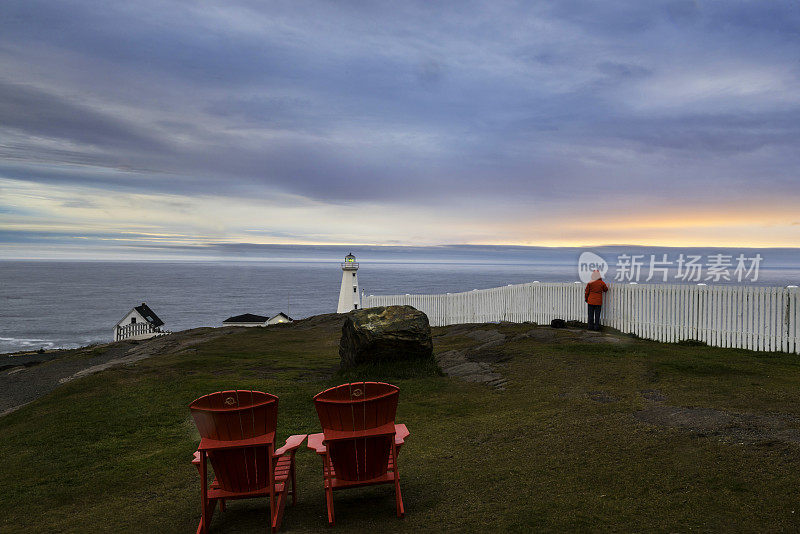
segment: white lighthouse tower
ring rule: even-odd
[[[341,266],[343,273],[338,304],[337,313],[346,313],[352,310],[360,308],[360,297],[358,283],[357,272],[359,265],[355,260],[355,256],[350,253],[345,258]]]

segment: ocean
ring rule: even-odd
[[[0,261],[0,353],[39,349],[69,348],[111,341],[115,324],[133,307],[145,301],[166,324],[163,328],[175,331],[204,326],[220,326],[224,319],[244,312],[270,316],[282,311],[296,319],[336,311],[341,276],[340,261],[351,249],[340,247],[282,247],[266,249],[257,257],[197,261],[190,258],[179,261]],[[620,254],[643,255],[645,264],[639,282],[644,284],[650,255],[676,263],[680,253],[699,255],[708,266],[708,257],[720,253],[734,257],[728,273],[734,279],[702,280],[708,283],[736,283],[775,286],[800,285],[800,249],[684,249],[621,247],[597,247],[590,249],[518,247],[477,247],[462,246],[425,248],[397,247],[352,247],[359,263],[359,286],[368,294],[427,293],[455,292],[529,282],[572,282],[577,280],[577,258],[583,250],[593,250],[610,264],[606,279],[613,282]],[[742,252],[748,258],[761,254],[757,280],[735,280],[735,257]],[[675,264],[669,268],[667,283],[678,283]],[[660,274],[649,283],[659,282]]]

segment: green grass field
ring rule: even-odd
[[[279,437],[319,431],[311,396],[325,388],[352,379],[385,379],[402,388],[397,418],[412,431],[399,460],[407,517],[396,519],[391,485],[336,493],[337,526],[330,532],[561,531],[672,532],[706,531],[800,532],[800,360],[798,356],[650,342],[619,336],[620,343],[587,343],[561,332],[550,341],[512,337],[533,328],[529,325],[482,325],[474,328],[498,329],[512,339],[501,347],[507,359],[499,368],[511,380],[504,392],[438,375],[430,366],[370,369],[338,375],[338,332],[330,327],[245,329],[199,345],[70,382],[49,395],[0,420],[0,532],[194,532],[200,515],[199,479],[190,461],[199,439],[186,406],[195,398],[215,390],[239,388],[268,391],[280,396]],[[282,532],[328,531],[319,458],[304,447],[297,455],[299,502],[285,512]],[[266,502],[256,500],[231,502],[226,513],[214,515],[212,532],[263,532],[267,527]],[[475,341],[434,328],[436,351],[467,347]]]

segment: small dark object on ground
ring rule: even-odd
[[[403,360],[430,359],[433,355],[433,346],[429,321],[425,314],[410,306],[390,306],[356,310],[349,313],[342,327],[342,335],[339,347],[342,369],[365,363],[372,363]]]
[[[43,348],[41,348],[37,350],[38,355],[39,354],[43,354],[45,353],[45,349]]]
[[[553,328],[565,328],[566,326],[566,322],[562,319],[553,319],[549,325]]]
[[[566,321],[566,326],[572,328],[585,328],[587,327],[587,323],[579,321],[573,320],[568,320],[570,321]]]

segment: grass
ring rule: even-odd
[[[367,368],[338,373],[337,332],[324,328],[244,329],[181,352],[160,356],[78,380],[0,420],[0,486],[0,532],[195,532],[199,515],[199,485],[196,470],[188,463],[199,440],[186,407],[191,400],[214,390],[237,388],[264,390],[280,396],[279,437],[319,430],[311,397],[326,387],[354,379],[388,379],[402,388],[397,419],[412,431],[399,461],[407,518],[396,519],[390,485],[336,493],[337,530],[344,532],[408,531],[658,531],[800,531],[800,458],[798,444],[766,439],[741,444],[724,433],[704,435],[678,428],[641,423],[634,415],[654,403],[643,394],[656,389],[667,405],[800,418],[800,360],[797,356],[623,339],[619,344],[582,343],[558,338],[548,342],[525,339],[507,342],[502,349],[510,358],[500,371],[511,380],[505,392],[444,377],[431,365]],[[303,449],[297,455],[299,502],[285,514],[282,532],[327,531],[319,458]],[[214,516],[213,532],[260,532],[267,526],[264,501],[231,502],[226,513]],[[446,329],[435,329],[437,352],[476,344],[465,336],[444,336]],[[532,327],[523,325],[485,325],[512,336]]]

